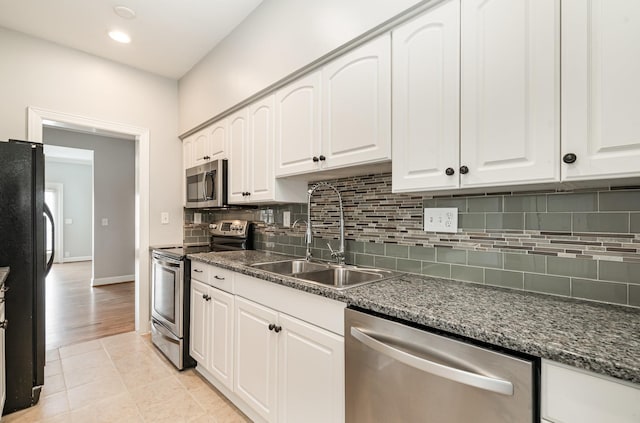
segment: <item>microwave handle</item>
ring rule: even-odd
[[[206,170],[204,173],[203,171],[202,182],[202,200],[205,201],[206,201],[207,197],[206,192],[206,180],[208,172]]]
[[[204,173],[203,182],[203,200],[205,201],[212,200],[213,198],[213,192],[207,192],[207,179],[211,178],[211,189],[215,191],[214,179],[215,175],[215,171],[207,171]]]

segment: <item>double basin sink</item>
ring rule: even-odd
[[[291,260],[286,260],[252,264],[251,267],[279,275],[295,277],[304,281],[340,290],[390,278],[398,275],[400,273],[387,270],[329,263],[316,261],[308,261],[304,259],[295,259]]]

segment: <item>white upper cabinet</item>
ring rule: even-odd
[[[192,163],[191,166],[197,166],[205,163],[210,160],[210,156],[208,155],[209,145],[209,129],[204,129],[195,134],[193,141]]]
[[[241,111],[230,117],[230,144],[228,198],[229,203],[236,204],[249,204],[269,202],[306,202],[306,182],[299,180],[276,180],[274,167],[275,107],[275,96],[271,95],[253,103]]]
[[[342,56],[326,65],[322,70],[322,146],[319,158],[321,168],[335,168],[387,160],[391,159],[391,45],[390,34],[385,34]]]
[[[209,156],[210,160],[225,159],[227,150],[227,119],[224,119],[213,124],[208,128],[208,147],[205,156]]]
[[[195,133],[187,138],[183,142],[184,166],[185,169],[192,167],[201,165],[214,160],[226,158],[227,146],[227,119],[223,119]]]
[[[560,126],[559,85],[560,11],[559,0],[464,0],[461,5],[461,142],[460,158],[461,186],[470,187],[550,182],[559,180]]]
[[[320,70],[302,78],[279,90],[276,94],[276,176],[284,176],[303,173],[318,169],[318,163],[313,161],[313,157],[317,158],[320,154],[321,117],[320,86]]]
[[[562,173],[564,180],[579,180],[636,176],[640,174],[640,5],[637,0],[562,0],[562,154],[563,158]]]
[[[228,129],[229,145],[228,182],[228,203],[237,203],[244,202],[246,196],[247,190],[246,170],[248,166],[249,153],[248,149],[247,128],[247,109],[245,108],[230,116]]]
[[[393,68],[393,192],[412,191],[424,189],[450,189],[459,187],[458,169],[459,165],[459,74],[460,0],[449,0],[425,14],[393,30],[392,34]]]
[[[329,63],[320,70],[300,78],[277,92],[276,99],[276,173],[278,177],[302,174],[328,169],[342,168],[350,166],[391,160],[391,60],[390,35],[386,34],[342,56]]]

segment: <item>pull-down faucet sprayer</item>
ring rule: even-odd
[[[308,213],[307,218],[307,228],[305,237],[306,245],[306,259],[309,260],[312,258],[311,249],[311,245],[313,237],[312,233],[311,214],[311,197],[316,190],[321,187],[326,187],[332,189],[338,197],[340,218],[339,222],[340,228],[340,243],[338,251],[334,251],[330,244],[326,243],[331,251],[331,256],[336,259],[338,264],[345,264],[345,257],[344,238],[345,238],[343,205],[341,195],[337,188],[330,184],[325,182],[320,182],[308,190],[308,194],[307,209]]]

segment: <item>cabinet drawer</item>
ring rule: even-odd
[[[208,283],[210,271],[211,271],[212,267],[208,265],[201,262],[191,260],[191,280],[197,280],[201,282]]]
[[[549,361],[542,361],[542,383],[541,396],[542,418],[553,422],[572,423],[593,423],[602,422],[631,423],[640,421],[640,386],[620,381]]]
[[[209,266],[209,273],[208,284],[214,287],[226,292],[233,293],[233,288],[234,272],[229,270],[213,266]]]

